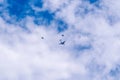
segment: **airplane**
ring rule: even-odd
[[[41,37],[41,39],[44,39],[44,37]]]
[[[60,38],[60,43],[58,44],[62,45],[66,45],[65,44],[66,41],[62,41]]]
[[[66,44],[65,43],[65,41],[59,43],[62,45]]]
[[[64,35],[65,34],[60,35],[63,37]]]

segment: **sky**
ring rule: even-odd
[[[120,0],[0,0],[0,80],[120,80]]]

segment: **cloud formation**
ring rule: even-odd
[[[0,80],[119,80],[120,70],[120,62],[119,64],[120,58],[119,51],[120,45],[120,33],[119,29],[120,24],[119,5],[119,0],[114,1],[114,0],[108,1],[110,0],[52,0],[54,1],[48,0],[40,0],[30,1],[26,0],[24,1],[18,0],[14,1],[10,0],[0,0]],[[59,44],[61,41],[65,41],[64,45]]]

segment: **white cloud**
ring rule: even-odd
[[[18,25],[13,24],[9,24],[6,22],[1,18],[0,19],[0,79],[3,80],[7,79],[10,80],[81,80],[116,80],[115,76],[117,75],[110,75],[111,70],[115,70],[113,69],[116,68],[116,65],[119,65],[120,55],[119,56],[120,40],[119,38],[120,34],[119,30],[120,22],[118,18],[114,23],[114,25],[111,25],[107,17],[114,15],[115,17],[119,17],[119,0],[114,1],[112,0],[111,1],[105,0],[100,2],[100,7],[102,8],[99,8],[92,4],[87,3],[81,0],[76,0],[72,1],[68,0],[55,0],[53,1],[49,0],[45,0],[44,3],[44,9],[48,9],[53,12],[57,10],[57,9],[61,9],[56,13],[55,17],[58,18],[62,18],[69,26],[69,27],[65,32],[59,33],[53,29],[56,25],[43,26],[37,25],[33,23],[33,18],[28,16],[19,24],[27,23],[25,25],[28,29],[28,31],[27,31],[23,29]],[[59,41],[61,38],[66,41],[65,45],[59,45]],[[61,34],[64,34],[63,39],[61,35]],[[89,10],[87,11],[89,12],[85,12],[85,9]],[[44,36],[44,39],[40,38]],[[90,44],[90,48],[85,46],[89,46]],[[120,72],[116,73],[120,75]],[[56,24],[54,21],[52,23]],[[120,77],[118,76],[117,76],[118,79]],[[84,47],[84,49],[82,48],[80,47]]]
[[[0,45],[0,53],[1,51],[0,58],[1,59],[0,61],[1,67],[0,65],[0,70],[2,70],[0,73],[1,74],[0,78],[3,79],[15,80],[19,80],[19,78],[23,79],[28,80],[36,78],[36,80],[42,79],[43,80],[48,79],[50,80],[63,79],[61,78],[65,79],[69,78],[73,73],[84,73],[84,67],[78,68],[77,64],[70,58],[69,52],[64,49],[61,49],[58,42],[56,33],[49,31],[40,27],[37,28],[32,30],[32,33],[27,33],[19,29],[21,28],[18,28],[17,30],[17,26],[11,25],[11,26],[1,20],[1,24],[3,24],[3,29],[1,29],[1,33],[0,38],[1,38]],[[41,36],[44,36],[44,40],[41,39]],[[80,70],[79,71],[79,72],[76,71]],[[31,26],[30,24],[29,26]],[[51,37],[52,36],[54,37]]]

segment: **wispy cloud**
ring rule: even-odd
[[[119,0],[114,1],[114,0],[108,1],[110,0],[52,0],[54,1],[49,0],[45,0],[37,1],[39,0],[31,1],[24,1],[18,0],[14,1],[10,0],[0,0],[0,80],[119,80],[120,71],[119,69],[120,63],[119,65],[120,57],[119,53],[120,43],[120,33],[119,29],[120,24],[119,17],[120,17],[119,12]],[[65,42],[62,45],[61,42]]]

